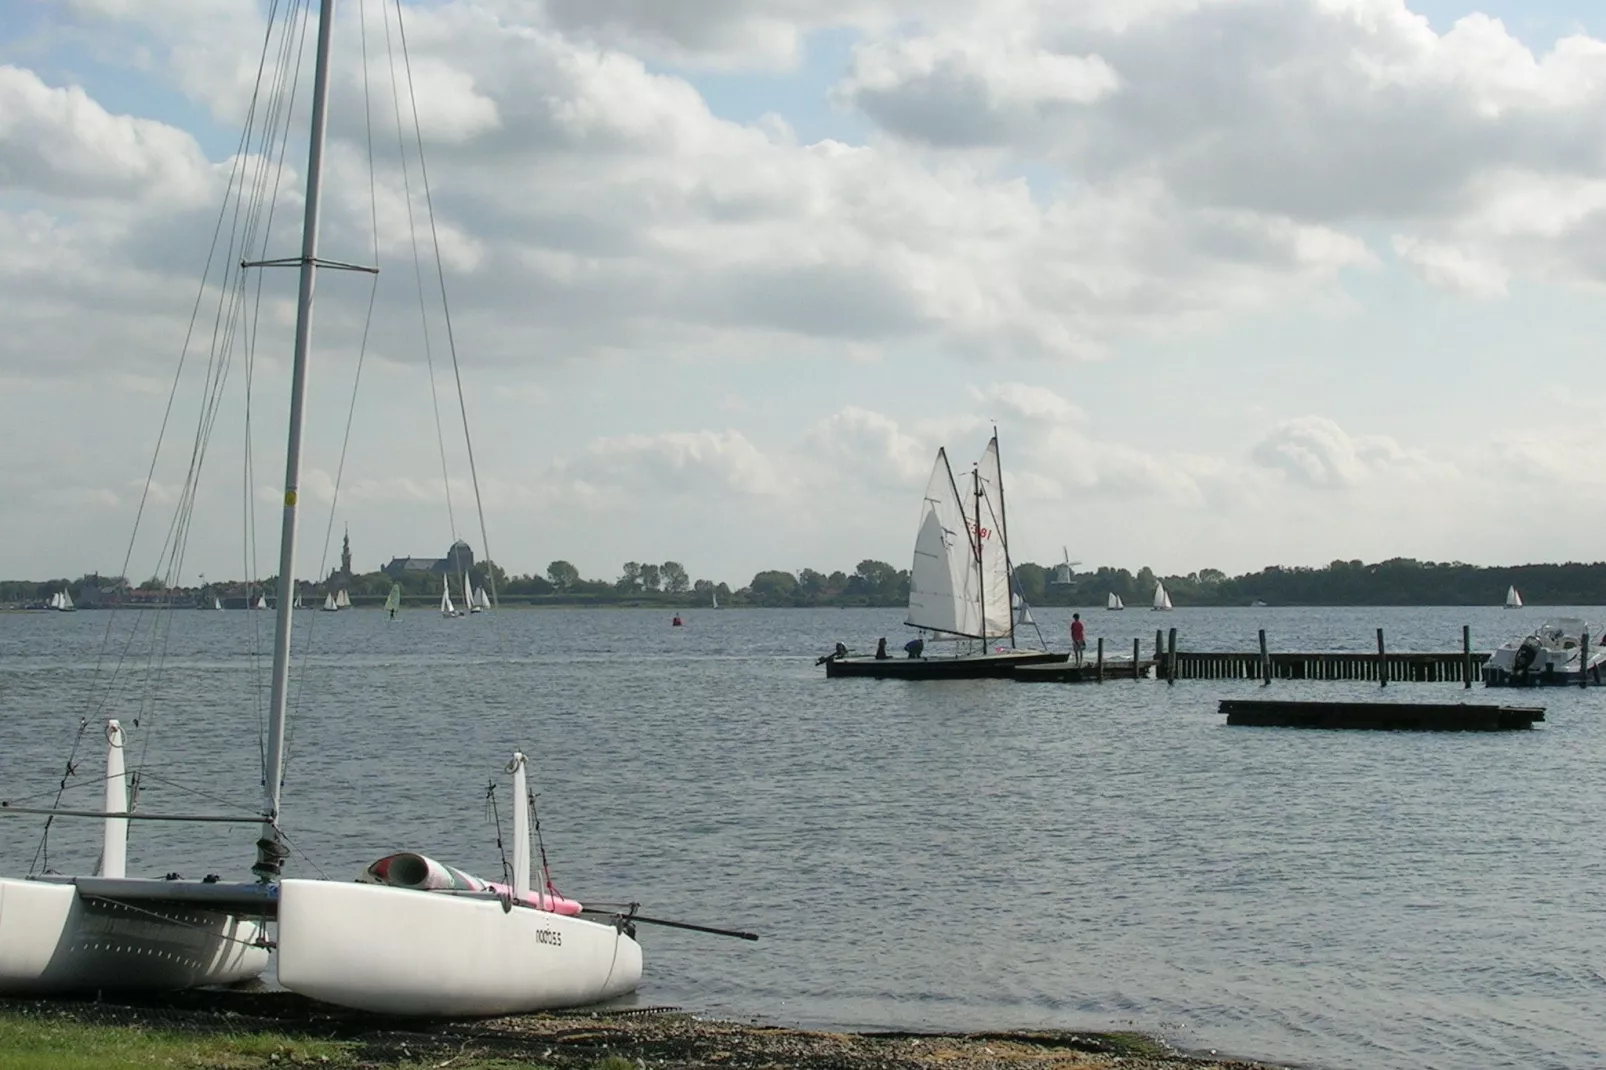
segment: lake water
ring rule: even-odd
[[[644,914],[761,931],[758,944],[641,926],[647,964],[640,1003],[808,1025],[927,1028],[1139,1027],[1188,1046],[1331,1068],[1606,1067],[1606,691],[1471,692],[1472,700],[1541,701],[1549,712],[1535,732],[1485,735],[1363,733],[1225,728],[1216,700],[1262,693],[1254,682],[1117,681],[1084,686],[826,680],[812,660],[839,639],[864,650],[880,635],[901,646],[900,610],[691,610],[678,630],[664,611],[506,611],[447,622],[431,611],[298,613],[298,649],[305,645],[284,795],[297,871],[350,878],[383,853],[409,848],[493,878],[502,872],[484,792],[494,778],[505,824],[509,789],[501,769],[515,746],[529,753],[547,848],[558,886],[581,900],[641,900]],[[53,792],[81,715],[143,717],[133,746],[150,768],[141,806],[152,812],[252,812],[258,804],[259,738],[269,614],[185,612],[173,615],[156,691],[139,675],[109,695],[91,676],[111,620],[114,650],[131,614],[0,614],[0,797]],[[1083,614],[1118,652],[1160,624],[1179,628],[1181,648],[1252,649],[1261,626],[1275,649],[1371,649],[1381,625],[1392,649],[1458,649],[1464,622],[1483,649],[1559,610],[1274,608]],[[143,824],[132,829],[130,873],[246,876],[254,829]],[[50,840],[50,866],[80,873],[95,863],[95,823],[60,821]],[[20,874],[36,856],[39,819],[0,820],[0,866]],[[82,737],[80,781],[67,803],[94,807],[104,744],[95,725]],[[1379,698],[1375,684],[1277,682],[1276,695]],[[1394,684],[1386,698],[1460,701],[1461,685]],[[1069,610],[1037,611],[1054,647],[1065,649]]]

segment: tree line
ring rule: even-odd
[[[1606,605],[1606,563],[1534,564],[1490,567],[1396,558],[1376,563],[1336,560],[1324,567],[1271,567],[1234,577],[1212,568],[1181,575],[1161,575],[1148,568],[1069,572],[1028,562],[1015,565],[1015,582],[1021,597],[1034,606],[1097,607],[1112,593],[1134,608],[1149,604],[1157,582],[1164,582],[1175,606],[1298,605],[1308,606],[1459,605],[1500,604],[1508,586],[1515,586],[1529,604]],[[544,573],[511,575],[489,560],[475,564],[469,583],[495,589],[501,601],[513,603],[708,606],[716,600],[722,606],[903,606],[909,597],[909,571],[867,558],[850,571],[763,570],[741,587],[691,576],[680,562],[626,562],[613,579],[586,579],[568,560],[551,561]],[[80,603],[130,600],[128,595],[254,599],[259,593],[276,598],[277,580],[217,582],[168,592],[155,577],[131,587],[125,579],[91,574],[76,578],[0,581],[0,604],[40,604],[64,588]],[[439,597],[443,578],[434,572],[405,573],[397,579],[378,570],[347,576],[337,572],[323,583],[303,582],[296,586],[303,599],[322,599],[325,592],[343,586],[355,602],[382,600],[396,582],[411,602]]]

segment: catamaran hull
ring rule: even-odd
[[[268,948],[258,945],[263,935],[260,920],[170,903],[135,906],[96,899],[85,899],[73,883],[0,878],[0,993],[12,996],[96,991],[159,992],[209,985],[235,984],[256,977],[268,966]]]
[[[294,879],[281,881],[279,893],[277,976],[286,989],[333,1004],[378,1013],[423,1016],[490,1016],[587,1005],[635,991],[642,973],[640,945],[615,926],[518,906],[506,909],[501,901],[356,883]]]
[[[869,677],[889,679],[924,680],[1009,677],[1017,666],[1067,661],[1068,654],[1040,651],[1017,651],[1013,652],[951,657],[878,659],[869,657],[831,659],[825,662],[828,677]]]

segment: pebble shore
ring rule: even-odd
[[[354,1042],[362,1065],[378,1068],[403,1064],[461,1064],[477,1059],[535,1063],[563,1070],[588,1070],[601,1061],[619,1056],[645,1070],[1012,1070],[1279,1070],[1269,1064],[1175,1052],[1154,1039],[1134,1034],[1040,1031],[955,1034],[832,1032],[709,1019],[665,1008],[525,1015],[477,1021],[403,1021],[335,1009],[283,992],[187,992],[158,1000],[89,1002],[0,1000],[0,1011],[65,1018],[103,1025],[132,1025],[184,1032],[273,1032]]]

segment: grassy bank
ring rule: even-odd
[[[134,1003],[0,1000],[0,1066],[10,1070],[253,1070],[321,1066],[337,1070],[508,1070],[539,1067],[548,1070],[776,1070],[1114,1070],[1267,1070],[1262,1064],[1188,1056],[1141,1035],[1038,1031],[988,1034],[832,1033],[707,1020],[671,1011],[528,1015],[483,1021],[399,1020],[341,1011],[285,993],[184,993],[163,1000]]]

